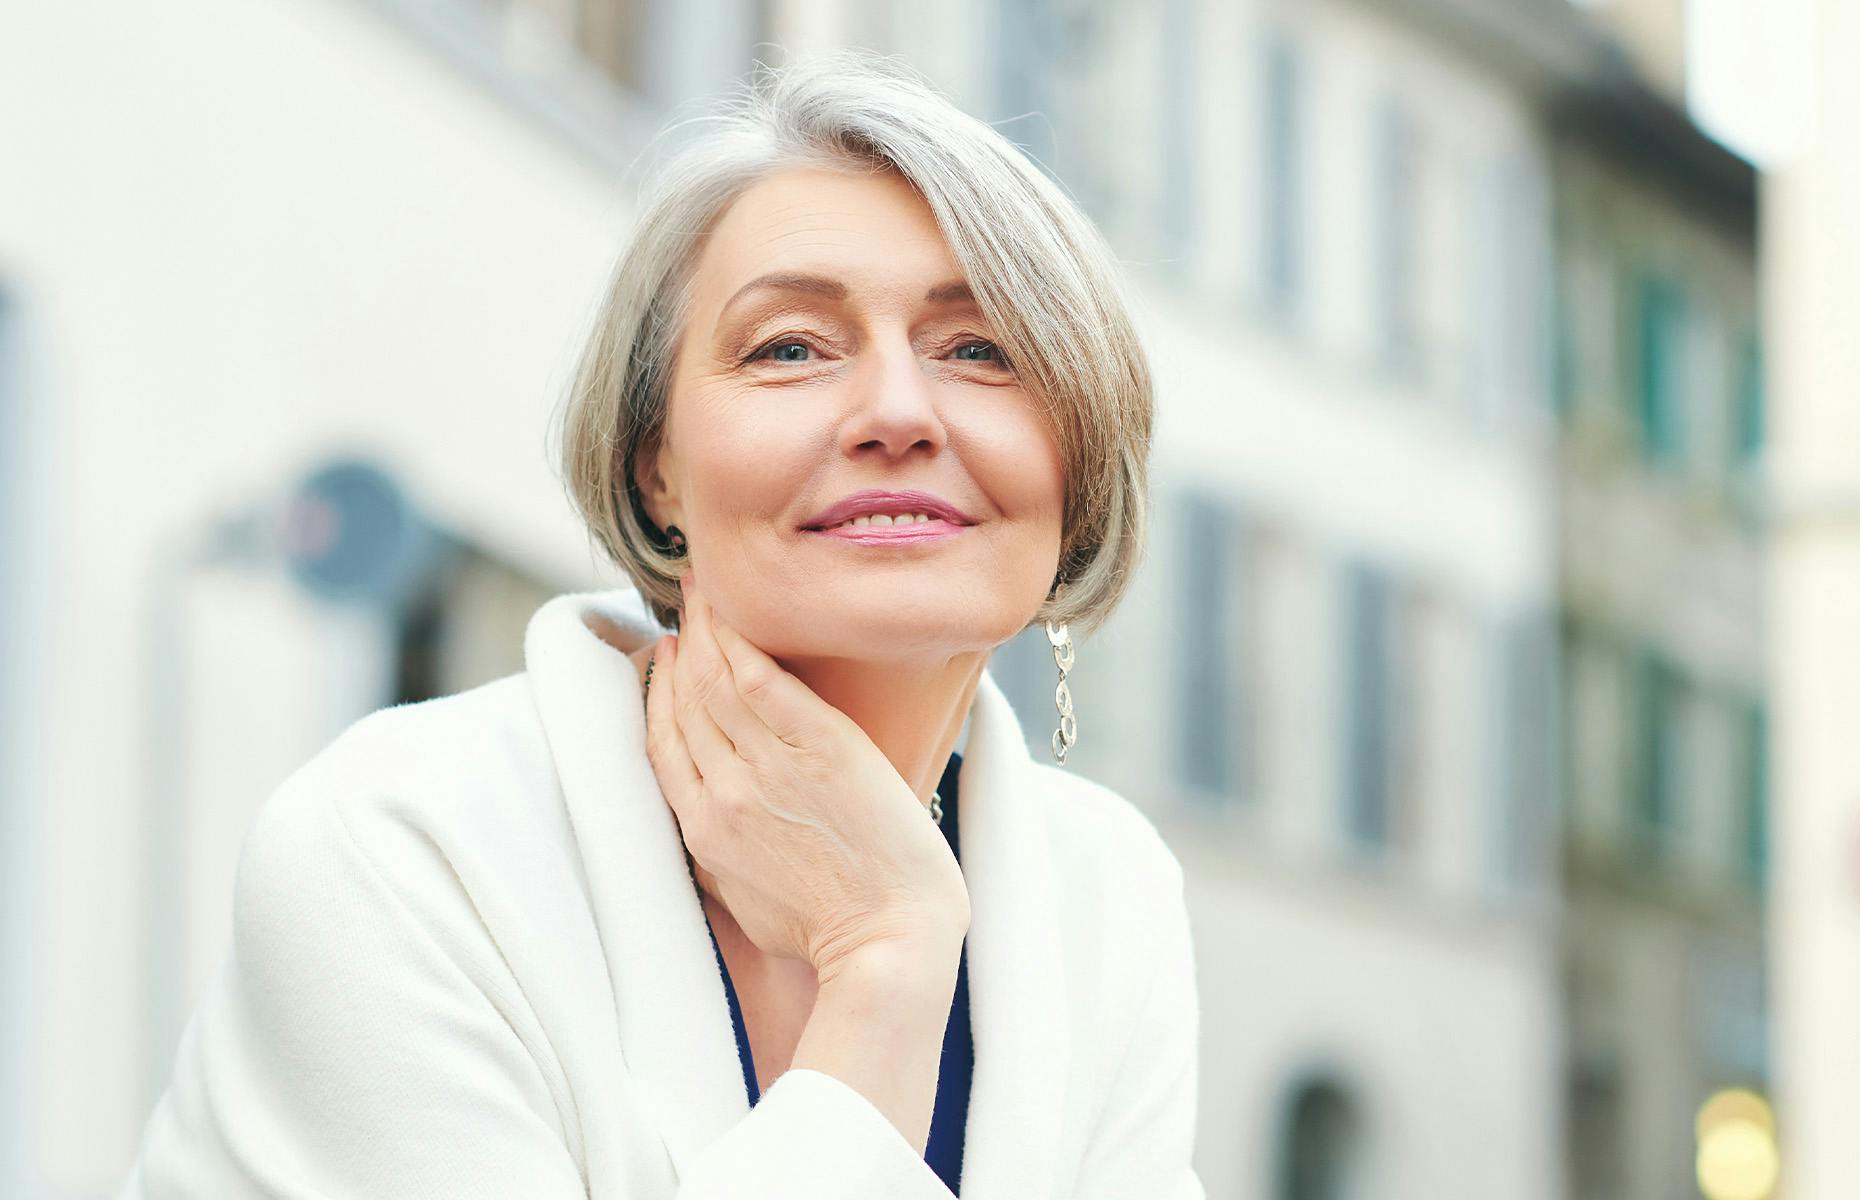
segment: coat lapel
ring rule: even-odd
[[[645,724],[637,675],[628,660],[588,624],[608,623],[612,640],[631,649],[662,634],[634,590],[560,594],[536,610],[525,636],[526,665],[581,853],[613,991],[623,1058],[635,1084],[644,1090],[674,1169],[684,1177],[707,1146],[749,1111],[723,982],[673,816],[644,753]],[[973,912],[967,950],[975,1065],[965,1137],[961,1194],[968,1200],[1023,1200],[1052,1194],[1071,1041],[1058,936],[1057,882],[1036,792],[1040,784],[1010,705],[985,671],[976,693],[959,783],[962,863]]]
[[[1016,1200],[1052,1196],[1072,1041],[1064,964],[1059,952],[1061,932],[1057,881],[1038,791],[1043,783],[1034,770],[1018,720],[992,676],[984,671],[971,709],[969,739],[958,782],[962,868],[972,904],[967,947],[975,1063],[965,1135],[961,1193],[965,1200]]]

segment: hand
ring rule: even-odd
[[[857,724],[718,619],[692,582],[686,581],[681,635],[662,638],[647,703],[647,752],[703,886],[720,900],[751,941],[767,954],[810,962],[823,985],[859,952],[891,943],[946,938],[959,945],[969,926],[969,899],[961,871],[926,807]]]

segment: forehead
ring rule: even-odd
[[[697,261],[693,282],[700,305],[717,306],[744,282],[772,271],[811,271],[844,279],[851,293],[915,290],[921,296],[926,284],[961,277],[928,204],[896,170],[866,175],[812,167],[782,169],[745,189],[714,226]]]

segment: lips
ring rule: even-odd
[[[859,516],[912,514],[922,513],[952,525],[973,525],[975,519],[940,497],[924,491],[866,489],[845,497],[809,519],[802,527],[807,530],[822,530]]]

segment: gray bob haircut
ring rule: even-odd
[[[739,90],[690,123],[698,130],[647,175],[636,230],[619,259],[563,406],[560,427],[564,483],[593,540],[630,577],[663,627],[675,628],[681,566],[642,505],[634,472],[636,460],[657,448],[665,426],[669,376],[688,309],[692,269],[706,234],[740,193],[764,176],[792,166],[900,173],[925,200],[1023,389],[1049,418],[1064,463],[1065,488],[1059,573],[1033,621],[1069,622],[1084,637],[1102,625],[1126,592],[1145,548],[1153,400],[1150,368],[1127,309],[1118,262],[1097,229],[1064,192],[997,130],[961,110],[897,60],[854,49],[825,54],[782,68],[758,67]]]

